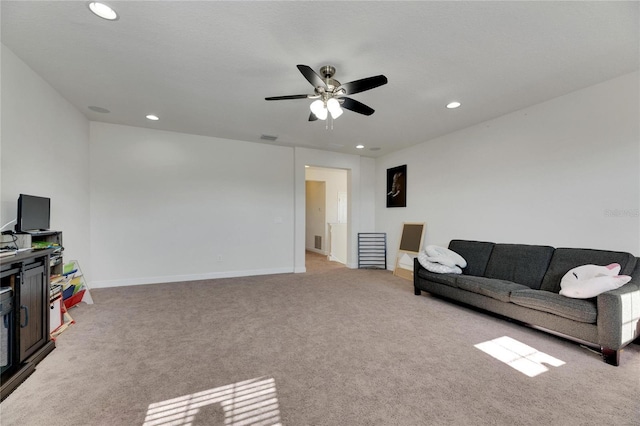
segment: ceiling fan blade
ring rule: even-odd
[[[308,122],[309,121],[317,121],[318,119],[316,115],[312,112],[311,112],[309,116]]]
[[[388,82],[387,78],[383,75],[378,75],[342,84],[339,89],[345,89],[345,94],[349,95],[372,89],[379,86],[386,84]]]
[[[297,67],[306,79],[310,82],[313,87],[322,87],[326,88],[327,87],[324,81],[313,69],[306,65],[297,65]]]
[[[267,97],[264,99],[269,101],[272,100],[280,100],[299,99],[305,99],[313,95],[308,95],[304,94],[306,95],[289,95],[283,96]]]
[[[372,115],[375,111],[368,106],[360,102],[353,99],[346,97],[341,98],[342,102],[342,108],[350,110],[368,116]]]

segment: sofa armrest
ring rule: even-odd
[[[417,295],[421,295],[421,291],[418,286],[418,282],[419,276],[418,278],[418,273],[421,268],[423,269],[422,265],[419,262],[417,257],[415,257],[414,260],[413,280],[414,282],[414,294]]]
[[[602,293],[597,296],[597,310],[598,314],[597,321],[599,343],[601,347],[618,350],[640,336],[640,270],[636,266],[632,280],[620,288]]]
[[[417,273],[421,268],[424,269],[420,263],[419,263],[417,255],[413,260],[414,260],[414,278],[417,274]]]

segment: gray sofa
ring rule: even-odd
[[[480,308],[557,335],[599,348],[606,363],[617,366],[620,359],[620,350],[640,335],[640,260],[629,253],[612,251],[515,244],[499,244],[488,242],[461,240],[451,240],[449,248],[462,256],[468,262],[461,275],[432,273],[422,267],[416,257],[414,265],[414,287],[416,296],[423,291]],[[632,280],[618,289],[605,292],[592,299],[574,299],[559,295],[561,278],[572,268],[587,264],[606,265],[616,263],[621,265],[620,275],[632,275]]]

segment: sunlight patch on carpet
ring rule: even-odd
[[[150,404],[148,408],[143,426],[189,426],[195,421],[201,424],[207,419],[198,419],[198,415],[203,407],[219,404],[224,413],[224,424],[230,426],[280,426],[280,415],[274,379],[257,378],[183,396],[160,402]]]
[[[474,345],[477,348],[517,370],[530,377],[534,377],[549,370],[544,364],[558,367],[565,364],[565,362],[537,350],[510,337],[504,336],[492,340]]]

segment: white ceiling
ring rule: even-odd
[[[91,120],[261,143],[261,134],[279,136],[274,144],[315,148],[376,157],[639,69],[639,2],[551,2],[547,1],[513,2],[343,2],[109,1],[121,17],[113,23],[92,15],[84,1],[1,1],[1,41]],[[390,83],[352,96],[377,110],[370,118],[347,110],[328,131],[324,121],[308,122],[310,100],[265,101],[264,97],[312,93],[312,87],[295,67],[303,63],[317,70],[326,63],[337,67],[335,78],[343,83],[383,73]],[[458,99],[463,106],[453,111],[445,108],[446,103]],[[89,105],[110,109],[108,115],[91,111]],[[162,119],[153,123],[144,118],[151,112]],[[363,151],[354,148],[359,142],[367,146]]]

